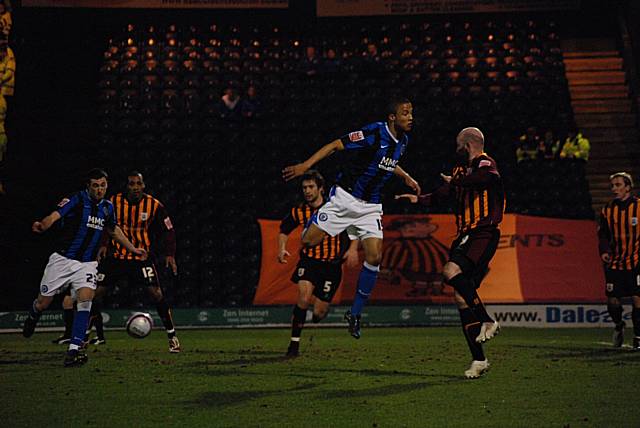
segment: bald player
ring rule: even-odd
[[[484,354],[482,344],[496,335],[500,330],[499,324],[490,317],[476,291],[488,270],[488,266],[496,251],[500,236],[499,224],[502,220],[505,204],[503,184],[494,159],[488,156],[484,151],[484,136],[478,128],[469,127],[462,130],[457,137],[457,154],[463,162],[454,168],[451,175],[441,174],[444,184],[434,192],[418,196],[409,194],[397,195],[396,199],[403,198],[429,206],[444,201],[452,193],[455,197],[455,206],[454,210],[458,232],[457,237],[452,244],[448,260],[443,269],[445,280],[455,289],[455,300],[459,310],[464,334],[473,358],[471,365],[465,372],[466,378],[477,378],[489,369],[489,363]]]

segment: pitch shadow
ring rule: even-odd
[[[248,401],[268,397],[301,392],[310,390],[316,387],[316,384],[305,384],[293,388],[274,391],[245,391],[241,392],[227,391],[211,391],[203,393],[196,399],[184,402],[187,406],[218,408],[240,404]]]

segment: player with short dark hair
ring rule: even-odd
[[[606,285],[605,289],[608,311],[615,325],[613,337],[613,347],[619,347],[623,345],[625,324],[622,318],[622,308],[621,299],[625,297],[631,297],[633,305],[632,314],[632,321],[634,329],[633,349],[640,351],[640,225],[638,225],[639,207],[639,199],[632,194],[634,182],[631,175],[625,172],[619,172],[611,175],[609,179],[614,199],[603,207],[600,215],[598,232],[599,240],[599,251],[605,266]]]
[[[23,327],[23,337],[31,337],[42,313],[50,304],[54,296],[65,291],[70,287],[77,303],[77,313],[73,322],[72,335],[64,362],[65,366],[83,365],[89,359],[82,348],[96,286],[97,274],[97,252],[105,229],[113,239],[133,254],[142,259],[146,259],[147,253],[145,249],[135,247],[123,233],[116,221],[113,204],[104,198],[108,186],[106,173],[99,169],[94,169],[89,172],[86,183],[86,189],[62,200],[56,210],[41,220],[33,223],[32,230],[36,233],[43,233],[61,219],[61,234],[56,246],[56,250],[50,257],[40,284],[40,292],[31,309]]]
[[[345,315],[351,335],[357,339],[361,336],[360,318],[362,310],[376,284],[382,253],[383,238],[381,193],[386,182],[394,175],[403,179],[406,185],[419,194],[421,189],[416,181],[400,167],[399,161],[406,149],[409,139],[408,133],[413,127],[413,106],[407,98],[395,98],[390,101],[385,122],[372,123],[339,138],[324,146],[302,163],[285,167],[283,171],[283,178],[287,181],[300,176],[318,162],[338,151],[344,151],[342,162],[336,185],[330,190],[330,200],[313,215],[310,225],[303,235],[302,242],[304,247],[313,247],[319,244],[328,236],[334,237],[346,230],[350,238],[360,240],[364,249],[365,259],[358,281],[356,294],[351,308]]]
[[[145,186],[143,175],[137,171],[132,171],[127,176],[127,193],[118,193],[111,197],[117,221],[121,224],[125,235],[135,244],[140,246],[150,253],[157,253],[162,249],[164,256],[165,267],[171,268],[173,275],[178,274],[175,259],[176,240],[173,225],[163,204],[151,195],[144,193]],[[105,344],[102,315],[100,311],[101,299],[106,293],[107,289],[121,279],[126,278],[130,286],[134,284],[145,286],[150,296],[155,303],[157,311],[167,332],[170,352],[177,353],[181,351],[180,343],[177,337],[171,311],[163,295],[156,267],[153,260],[140,257],[116,241],[112,241],[108,249],[110,255],[102,259],[98,268],[98,286],[96,292],[96,304],[92,313],[97,335],[90,343],[95,344]],[[161,249],[157,240],[161,235],[164,239],[164,244]],[[104,254],[108,251],[104,246],[100,252]]]
[[[345,260],[349,265],[355,266],[358,260],[357,247],[358,240],[350,241],[348,233],[344,232],[334,237],[329,237],[316,246],[302,248],[300,252],[300,259],[291,280],[298,285],[298,298],[292,314],[292,331],[290,343],[286,355],[292,357],[298,356],[301,333],[305,323],[308,307],[313,304],[313,322],[317,323],[326,317],[331,301],[341,283],[342,275],[342,264]],[[298,227],[306,227],[315,212],[326,202],[324,196],[324,179],[318,171],[308,170],[301,176],[301,184],[304,201],[291,209],[289,213],[281,222],[278,240],[278,263],[287,263],[287,257],[291,255],[286,249],[289,234]]]
[[[489,363],[480,344],[492,338],[499,332],[499,324],[490,317],[476,291],[488,270],[488,266],[497,249],[500,236],[499,224],[502,220],[505,207],[504,187],[495,160],[484,153],[484,136],[478,128],[469,127],[462,130],[457,137],[457,154],[465,159],[464,164],[455,167],[451,175],[441,174],[445,184],[432,193],[418,196],[406,194],[395,198],[406,198],[415,203],[419,201],[428,206],[437,203],[452,192],[455,196],[455,211],[458,235],[452,244],[448,261],[443,268],[444,279],[455,289],[455,300],[459,310],[464,334],[473,358],[471,365],[465,372],[466,378],[477,378],[489,369]]]

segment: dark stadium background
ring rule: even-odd
[[[129,22],[142,29],[152,25],[160,29],[174,23],[183,30],[192,25],[204,29],[213,22],[229,26],[237,25],[244,32],[276,24],[293,36],[316,42],[326,36],[326,27],[346,29],[348,37],[357,37],[385,26],[404,22],[471,23],[515,21],[521,24],[530,19],[542,25],[553,20],[560,38],[611,38],[621,43],[620,20],[626,18],[629,29],[638,32],[638,6],[630,2],[611,2],[583,1],[580,11],[526,12],[527,13],[354,18],[316,18],[314,2],[290,0],[289,11],[116,10],[15,8],[11,44],[17,58],[16,91],[7,122],[10,145],[9,159],[4,173],[7,195],[0,200],[0,311],[26,308],[33,296],[51,248],[54,232],[41,237],[30,233],[31,222],[49,213],[61,197],[82,187],[82,174],[93,166],[104,166],[110,174],[110,192],[123,189],[125,172],[140,169],[148,180],[148,191],[165,203],[177,229],[179,278],[166,278],[167,294],[176,307],[250,305],[258,281],[261,243],[256,218],[280,218],[297,198],[298,184],[284,184],[279,177],[280,167],[300,160],[320,145],[371,120],[381,119],[384,99],[394,88],[377,86],[376,97],[362,96],[377,84],[363,75],[345,105],[337,105],[328,117],[337,119],[306,130],[304,124],[291,125],[317,113],[300,96],[306,86],[281,88],[301,115],[292,117],[291,109],[265,117],[260,125],[238,129],[219,128],[214,142],[189,135],[154,149],[137,144],[123,133],[105,132],[99,112],[101,69],[109,39],[120,38]],[[420,110],[425,95],[408,87],[407,95],[417,104],[413,147],[403,164],[427,189],[436,186],[439,172],[451,164],[455,129],[472,118],[445,112],[437,128],[427,126],[431,118]],[[589,199],[568,204],[582,209],[549,213],[555,207],[530,205],[519,191],[522,180],[516,167],[511,143],[527,128],[511,124],[502,130],[486,121],[488,150],[498,156],[511,197],[507,211],[572,218],[593,218]],[[568,181],[565,170],[551,168],[543,174],[558,177],[554,183],[563,195],[584,190],[584,176]],[[108,301],[112,307],[126,307],[134,290],[121,290]],[[388,204],[384,213],[409,212],[406,206]],[[329,161],[319,167],[329,178],[335,173]],[[569,108],[565,116],[553,116],[569,125],[573,119]],[[640,58],[639,45],[636,41],[635,58]]]

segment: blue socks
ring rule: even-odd
[[[77,311],[73,321],[72,334],[69,350],[75,349],[79,349],[84,339],[89,321],[90,312],[92,301],[86,302],[77,302]]]
[[[376,283],[377,277],[379,270],[379,266],[374,266],[369,264],[365,261],[364,263],[358,279],[357,290],[351,309],[351,313],[354,315],[360,315]]]

